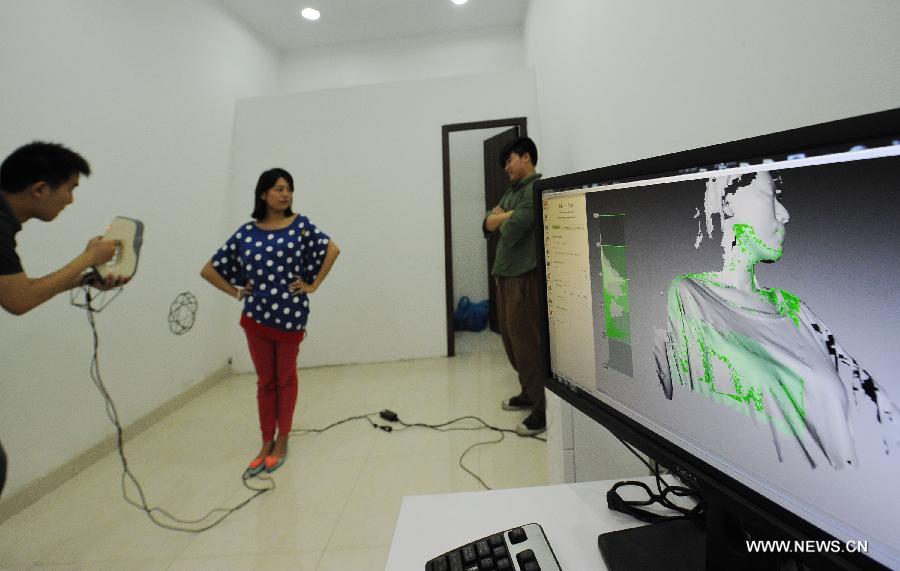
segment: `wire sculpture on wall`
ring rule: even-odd
[[[171,332],[177,335],[182,335],[190,331],[195,322],[196,316],[198,309],[198,302],[195,296],[189,292],[183,292],[177,296],[170,306],[168,318],[169,327]]]

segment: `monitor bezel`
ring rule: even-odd
[[[900,136],[900,108],[787,130],[580,172],[536,181],[533,188],[535,209],[535,243],[540,277],[546,284],[542,192],[581,189],[617,181],[665,176],[687,169],[757,158],[784,156],[803,151],[854,144],[861,141]],[[553,377],[549,343],[544,343],[548,366],[544,386],[580,411],[670,470],[685,469],[695,477],[706,495],[714,497],[719,509],[735,514],[753,529],[767,529],[773,532],[772,538],[782,537],[789,539],[829,541],[836,539],[814,524],[752,489],[602,401],[577,385],[559,381]],[[887,569],[880,562],[859,553],[810,553],[793,555],[808,564],[837,569]],[[549,321],[546,311],[542,313],[544,338],[549,340]],[[547,307],[546,289],[541,287],[543,307]]]

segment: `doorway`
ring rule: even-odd
[[[490,328],[497,332],[494,286],[489,274],[496,247],[496,238],[485,241],[481,228],[484,213],[497,204],[508,183],[505,171],[498,163],[499,152],[507,142],[519,136],[527,136],[527,117],[446,125],[442,128],[444,214],[446,296],[447,350],[448,358],[456,355],[456,348],[453,316],[457,301],[463,295],[468,296],[474,303],[488,298],[491,311]],[[484,166],[468,168],[466,164]]]

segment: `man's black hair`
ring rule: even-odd
[[[9,193],[17,193],[38,182],[44,182],[54,189],[66,181],[74,174],[79,173],[89,176],[91,172],[89,164],[82,156],[60,144],[35,141],[17,149],[5,159],[0,167],[0,190]]]
[[[286,170],[279,168],[272,168],[262,173],[258,180],[255,191],[255,204],[251,217],[257,220],[263,220],[267,212],[267,207],[262,198],[262,193],[274,187],[279,178],[284,178],[287,182],[292,193],[294,189],[294,182],[292,176]],[[284,213],[288,216],[294,215],[290,206]]]
[[[504,146],[500,154],[499,160],[499,164],[501,168],[505,167],[507,160],[512,153],[522,156],[527,153],[530,157],[533,165],[536,166],[538,161],[538,152],[534,141],[528,137],[520,137]]]

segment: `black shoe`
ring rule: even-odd
[[[527,410],[532,408],[532,403],[527,398],[522,395],[518,395],[502,401],[501,405],[504,410],[510,411]]]
[[[517,434],[524,436],[532,436],[544,432],[546,429],[546,419],[545,412],[535,410],[516,427]]]

